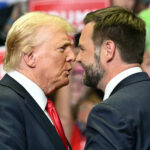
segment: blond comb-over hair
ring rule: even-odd
[[[53,26],[57,25],[58,27],[63,28],[66,32],[73,33],[74,33],[75,30],[73,26],[70,24],[64,19],[58,16],[52,15],[46,13],[40,12],[30,12],[25,14],[15,21],[10,30],[8,33],[5,46],[6,48],[5,57],[3,61],[4,65],[4,70],[8,72],[9,71],[16,69],[19,65],[21,58],[22,51],[23,52],[29,54],[31,51],[32,53],[33,48],[42,44],[42,41],[38,40],[35,40],[37,35],[37,31],[40,27],[49,26]]]

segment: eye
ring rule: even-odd
[[[59,49],[62,51],[64,51],[65,50],[67,46],[63,45],[65,46],[61,46]]]
[[[80,45],[78,46],[79,50],[84,51],[86,49],[82,46]]]
[[[62,53],[63,52],[68,48],[72,46],[70,44],[66,44],[61,46],[60,45],[59,49]]]

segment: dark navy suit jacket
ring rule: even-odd
[[[96,106],[91,112],[88,119],[86,137],[87,135],[87,141],[86,145],[85,150],[150,150],[150,80],[147,74],[143,72],[137,73],[130,76],[125,79],[119,83],[117,87],[112,92],[110,97],[101,103]]]
[[[9,76],[6,74],[2,80],[0,82],[0,150],[65,150],[65,148],[56,130],[42,110],[36,102],[21,85]]]

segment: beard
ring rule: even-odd
[[[96,88],[97,88],[98,84],[101,80],[103,77],[105,71],[104,70],[102,66],[96,61],[94,61],[96,62],[92,64],[88,66],[87,66],[83,64],[82,65],[85,71],[84,77],[83,80],[84,84],[91,87]]]

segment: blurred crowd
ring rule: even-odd
[[[14,21],[19,18],[22,14],[28,11],[28,8],[27,1],[23,0],[7,0],[3,1],[4,0],[0,1],[0,46],[3,46],[5,43],[6,37],[9,30]]]
[[[71,81],[69,85],[60,89],[57,93],[56,92],[52,98],[53,100],[54,98],[55,105],[63,125],[66,136],[70,142],[73,150],[82,150],[84,149],[85,141],[86,141],[85,134],[86,123],[87,121],[88,115],[91,110],[94,106],[102,101],[103,97],[103,93],[101,92],[83,85],[82,81],[82,77],[84,72],[82,67],[78,64],[75,64],[71,74],[70,81]],[[150,10],[149,6],[150,4],[150,0],[112,0],[111,5],[117,6],[121,6],[129,9],[135,12],[139,17],[145,21],[146,27],[146,36],[145,51],[144,60],[142,66],[143,70],[147,72],[150,76]],[[12,3],[6,6],[4,3],[1,3],[0,8],[0,46],[3,46],[5,43],[7,33],[9,30],[14,21],[25,12],[27,12],[27,1],[21,2],[16,1],[15,3]],[[75,43],[75,47],[74,51],[76,55],[78,52],[78,41],[80,36],[80,32],[74,37]]]

